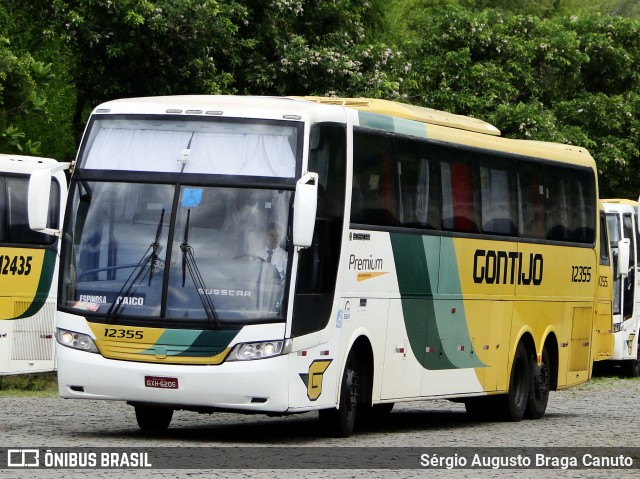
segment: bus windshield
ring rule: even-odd
[[[67,242],[61,307],[112,320],[117,317],[130,317],[145,321],[169,321],[186,325],[207,322],[213,325],[235,323],[284,320],[283,299],[291,249],[287,236],[291,191],[271,189],[88,181],[79,181],[72,188],[74,217],[67,231],[73,232],[73,241]]]
[[[0,244],[13,244],[17,246],[26,245],[51,245],[55,243],[55,237],[34,231],[30,229],[26,202],[29,178],[25,176],[18,176],[0,175],[0,202],[3,206],[0,210]],[[52,181],[50,193],[48,223],[53,228],[58,228],[59,196],[59,187],[57,181]]]

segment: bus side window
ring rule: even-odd
[[[461,159],[441,162],[443,218],[443,229],[465,232],[478,232],[480,206],[478,197],[479,185],[478,170],[468,161]]]
[[[542,168],[538,165],[527,163],[519,163],[517,179],[518,181],[518,192],[520,209],[519,212],[519,231],[522,236],[540,239],[546,237],[546,232],[545,219],[543,214],[544,210],[544,182],[542,174]]]
[[[546,167],[546,174],[545,201],[545,208],[547,215],[547,239],[561,241],[569,241],[573,239],[573,233],[569,226],[571,223],[569,211],[569,181],[564,171],[559,168],[553,167]]]
[[[516,235],[515,212],[515,194],[513,190],[513,178],[510,164],[497,158],[492,158],[490,163],[480,167],[480,181],[482,205],[482,231],[485,233],[505,235]]]
[[[432,149],[427,144],[409,141],[400,140],[396,142],[399,182],[399,206],[398,221],[401,226],[417,228],[437,229],[441,228],[440,201],[440,185],[439,180],[440,176],[436,170],[438,163],[434,156]]]
[[[609,229],[605,215],[601,211],[600,218],[600,265],[611,265],[609,243],[609,238],[608,233]]]
[[[354,156],[351,219],[351,223],[358,223],[383,226],[393,226],[398,224],[397,179],[395,160],[395,156],[392,139],[385,135],[373,134],[366,132],[354,132]]]
[[[590,200],[594,195],[594,183],[592,175],[589,173],[573,172],[571,176],[572,196],[571,206],[572,208],[571,215],[574,230],[573,237],[573,241],[589,244],[593,244],[595,240],[595,220],[596,216],[594,206]]]

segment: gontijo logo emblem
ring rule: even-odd
[[[325,360],[314,360],[309,367],[308,373],[299,373],[302,380],[307,387],[307,395],[310,401],[314,401],[318,399],[322,392],[323,375],[332,361],[330,358]]]

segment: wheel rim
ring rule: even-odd
[[[544,400],[545,397],[549,390],[550,379],[548,366],[544,362],[539,365],[541,366],[535,368],[534,382],[533,383],[535,400],[539,401]]]
[[[347,416],[351,417],[355,412],[358,400],[358,377],[356,371],[351,367],[347,370],[346,379],[346,385],[347,389],[346,402]]]

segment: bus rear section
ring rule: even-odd
[[[33,231],[29,224],[27,199],[30,175],[36,170],[55,168],[60,164],[53,159],[12,155],[0,155],[0,242],[0,374],[5,375],[53,371],[55,367],[55,323],[57,282],[59,251],[59,238],[50,234]],[[48,204],[47,221],[49,228],[58,228],[62,223],[62,211],[66,197],[66,179],[61,171],[51,178],[48,198],[44,192],[40,201]]]

